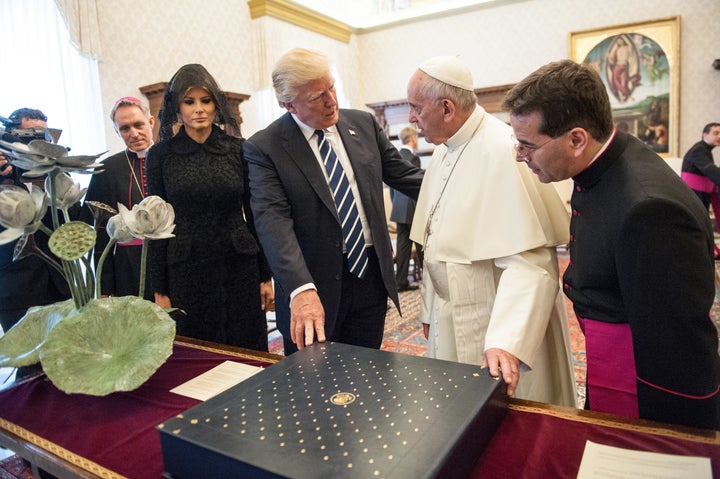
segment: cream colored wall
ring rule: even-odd
[[[253,95],[251,99],[241,105],[244,120],[243,135],[248,136],[264,126],[279,113],[270,89],[269,72],[278,56],[292,47],[301,46],[325,51],[336,61],[348,107],[365,108],[365,103],[404,98],[406,81],[420,61],[437,54],[460,54],[472,69],[477,88],[516,82],[542,64],[568,56],[568,32],[681,15],[681,92],[680,149],[681,154],[698,139],[700,130],[706,122],[720,120],[720,73],[710,67],[713,59],[719,57],[720,33],[720,2],[715,0],[508,0],[496,6],[353,36],[349,44],[337,41],[269,17],[251,20],[245,0],[208,0],[204,2],[189,0],[97,0],[103,50],[100,70],[104,109],[108,113],[115,99],[128,94],[139,95],[138,86],[169,80],[178,67],[186,63],[203,63],[225,90]],[[108,148],[113,152],[123,147],[106,118]]]
[[[250,93],[253,78],[252,69],[247,67],[247,62],[252,56],[249,9],[236,7],[240,2],[229,0],[212,0],[205,2],[196,2],[185,0],[98,0],[98,8],[103,54],[99,67],[105,116],[108,145],[111,152],[120,149],[124,146],[114,133],[108,115],[114,101],[121,96],[132,95],[143,98],[137,87],[168,80],[179,67],[188,63],[202,63],[214,76],[223,89],[243,93]],[[234,61],[241,58],[246,61]]]
[[[268,17],[252,21],[246,1],[230,0],[209,0],[202,2],[190,0],[98,0],[98,6],[103,54],[99,67],[108,146],[111,152],[124,148],[114,131],[108,116],[115,99],[127,95],[143,97],[137,87],[170,80],[179,67],[188,63],[202,63],[224,90],[251,95],[251,99],[240,106],[243,116],[242,132],[246,136],[264,127],[279,111],[273,95],[267,89],[271,86],[269,76],[273,64],[282,53],[296,46],[313,48],[327,52],[337,62],[345,92],[352,104],[360,104],[360,93],[358,88],[355,38],[347,44]]]
[[[255,80],[251,87],[253,91],[241,91],[252,94],[250,101],[241,105],[243,116],[243,135],[248,137],[256,131],[263,128],[286,110],[279,108],[272,89],[271,72],[274,64],[280,56],[292,48],[299,47],[315,49],[326,53],[333,60],[336,70],[336,81],[341,102],[341,106],[348,107],[361,104],[361,98],[358,79],[358,64],[355,53],[356,49],[356,37],[351,38],[350,43],[344,43],[267,16],[252,21],[253,41],[257,48],[254,54]]]
[[[536,68],[548,62],[569,57],[569,32],[681,15],[681,98],[679,156],[700,139],[701,128],[709,121],[720,121],[720,72],[711,67],[713,60],[720,57],[720,30],[717,26],[720,19],[720,2],[715,0],[521,0],[504,2],[500,6],[484,8],[456,16],[424,21],[362,35],[358,39],[359,60],[363,77],[363,98],[366,103],[404,98],[406,82],[418,63],[432,56],[446,54],[458,54],[470,65],[477,88],[517,82]]]

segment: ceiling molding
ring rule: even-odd
[[[420,21],[430,20],[462,14],[468,12],[492,8],[508,4],[533,1],[533,0],[413,0],[406,7],[386,11],[377,4],[388,4],[375,0],[352,0],[353,7],[364,4],[374,3],[378,6],[374,12],[365,14],[354,12],[348,6],[349,2],[330,2],[326,0],[285,0],[290,3],[328,17],[344,24],[356,35],[392,28]],[[327,11],[322,10],[322,4]]]
[[[249,0],[248,3],[252,19],[260,18],[264,16],[269,16],[346,43],[349,43],[353,30],[346,24],[298,5],[285,0]]]

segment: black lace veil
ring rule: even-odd
[[[197,87],[204,88],[212,95],[216,108],[214,123],[224,126],[225,132],[232,136],[241,137],[240,129],[235,118],[232,114],[226,96],[210,73],[201,64],[188,64],[180,68],[173,76],[168,85],[159,114],[160,125],[159,132],[159,142],[171,138],[175,133],[173,126],[178,122],[179,104],[182,97],[190,88]]]

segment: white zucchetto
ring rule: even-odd
[[[474,91],[472,76],[467,66],[455,56],[438,56],[425,61],[417,68],[433,78],[449,85],[469,91]]]

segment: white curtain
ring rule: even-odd
[[[101,43],[98,16],[96,0],[55,0],[60,12],[64,19],[69,31],[71,41],[83,54],[92,58],[99,59],[101,55]]]
[[[106,148],[100,86],[97,61],[79,52],[70,39],[67,25],[53,0],[0,0],[0,116],[8,117],[15,109],[26,107],[41,109],[48,117],[48,126],[63,130],[58,143],[71,148],[70,154],[93,154],[103,152]]]

